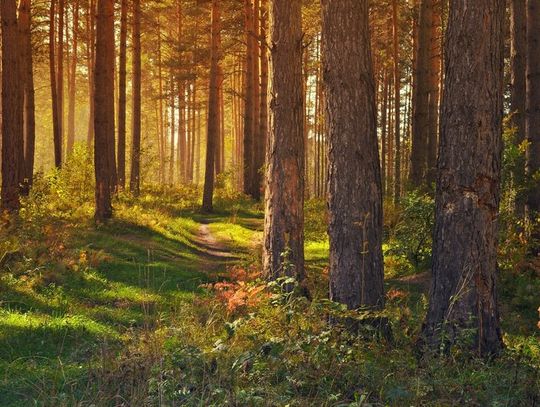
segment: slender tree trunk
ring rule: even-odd
[[[215,162],[215,153],[216,143],[219,133],[220,122],[219,119],[219,77],[221,52],[220,35],[221,27],[220,0],[212,0],[211,35],[211,57],[210,78],[209,91],[208,114],[206,153],[205,177],[202,209],[206,212],[213,212],[213,197],[215,170],[214,166]]]
[[[387,144],[387,127],[388,117],[389,83],[389,75],[386,69],[384,73],[383,96],[382,110],[381,127],[381,142],[382,146],[381,151],[381,160],[382,164],[381,168],[382,172],[381,176],[382,182],[382,187],[383,195],[386,190],[386,176],[387,170],[386,166]]]
[[[473,333],[475,351],[481,355],[497,354],[502,347],[496,291],[498,213],[500,197],[500,180],[502,141],[503,83],[503,30],[505,7],[505,0],[479,0],[464,2],[455,0],[451,2],[445,54],[446,65],[445,88],[441,111],[441,134],[438,168],[438,187],[436,195],[436,217],[433,248],[433,277],[429,307],[423,330],[423,338],[430,349],[437,351],[449,347]]]
[[[127,93],[126,89],[127,65],[127,37],[128,23],[127,19],[128,15],[128,0],[121,0],[121,7],[120,30],[119,74],[118,83],[119,92],[118,97],[118,141],[117,154],[118,176],[118,186],[123,189],[125,188],[126,172],[126,115]]]
[[[57,67],[56,65],[57,73],[57,93],[58,115],[58,120],[60,143],[60,148],[63,149],[64,135],[64,47],[65,41],[64,43],[66,29],[65,18],[65,0],[58,0],[58,32],[57,55]],[[62,156],[63,158],[63,151]]]
[[[21,75],[23,76],[24,90],[24,116],[23,120],[24,124],[24,159],[23,184],[22,192],[27,195],[29,193],[33,180],[35,149],[35,98],[33,68],[33,56],[31,27],[32,29],[31,4],[31,0],[21,0],[19,6],[19,26],[22,37],[21,44],[23,57],[21,63]]]
[[[1,207],[2,211],[15,212],[20,208],[19,196],[19,187],[24,168],[23,109],[23,76],[21,68],[21,62],[20,35],[17,18],[17,0],[3,0],[0,4],[0,13],[2,25],[2,147],[2,174]]]
[[[399,38],[398,40],[399,30],[398,7],[397,0],[393,0],[392,6],[393,12],[393,51],[394,85],[394,101],[395,119],[394,123],[395,153],[394,178],[394,185],[393,196],[394,204],[398,204],[401,196],[401,77],[399,63]]]
[[[131,163],[130,186],[131,192],[135,195],[140,195],[140,171],[141,149],[141,57],[141,0],[133,0],[133,7],[132,50],[132,99],[132,138]]]
[[[433,0],[421,0],[418,34],[418,38],[416,50],[417,59],[414,80],[414,87],[412,131],[412,140],[411,163],[410,182],[412,187],[417,188],[425,185],[427,169],[428,141],[429,137],[429,103],[430,65],[431,31],[433,8]]]
[[[95,220],[101,222],[112,217],[111,191],[113,190],[112,179],[112,172],[116,170],[111,166],[110,153],[111,146],[114,150],[114,135],[115,131],[114,116],[114,8],[114,0],[98,0],[98,7],[96,33],[95,90],[94,100],[95,108],[95,134],[94,151],[96,186],[96,191],[95,195],[96,201]]]
[[[76,80],[78,57],[78,40],[79,18],[79,1],[76,0],[73,6],[73,33],[71,63],[69,75],[70,76],[69,85],[68,123],[67,144],[67,154],[71,153],[73,149],[75,140],[75,115],[76,93]]]
[[[260,69],[261,75],[260,88],[259,129],[258,133],[259,141],[259,147],[257,150],[257,161],[259,168],[259,173],[262,174],[261,170],[265,162],[266,150],[268,135],[268,51],[267,37],[268,21],[268,0],[261,0],[261,8],[260,39]],[[258,187],[261,188],[263,183],[261,177],[258,178]],[[306,142],[306,136],[304,136],[304,142]]]
[[[285,275],[293,276],[300,281],[305,279],[304,260],[304,147],[303,124],[304,104],[302,92],[302,17],[300,0],[274,0],[270,3],[271,71],[271,112],[267,162],[263,266],[266,277],[272,279]]]
[[[349,309],[364,307],[383,308],[384,302],[382,239],[382,200],[381,177],[376,127],[375,89],[371,56],[368,1],[344,0],[340,2],[322,0],[323,25],[322,42],[324,80],[326,92],[326,133],[329,138],[329,204],[330,218],[329,225],[330,247],[330,297],[334,301],[346,304]],[[358,69],[350,70],[351,65]]]
[[[169,174],[169,184],[171,188],[174,184],[175,155],[176,133],[176,106],[175,99],[176,97],[175,92],[174,79],[174,75],[171,71],[170,86],[171,84],[170,95],[170,103],[171,117],[170,121],[171,127],[170,139],[171,137],[170,146]]]
[[[260,0],[253,0],[253,15],[252,37],[253,44],[251,49],[253,53],[252,61],[254,65],[252,79],[253,83],[252,88],[254,93],[253,100],[253,132],[254,136],[253,141],[253,174],[251,190],[251,196],[257,201],[261,201],[261,193],[262,177],[261,170],[264,164],[264,143],[260,131],[260,104],[261,96],[260,73],[260,51],[261,47],[260,36]]]
[[[55,36],[55,12],[56,0],[51,0],[49,18],[50,18],[49,31],[49,62],[50,74],[51,96],[53,123],[54,158],[56,168],[60,168],[62,164],[62,146],[61,129],[59,121],[59,112],[58,108],[59,104],[58,102],[56,70],[55,54],[55,45],[56,41]]]
[[[87,145],[89,149],[94,139],[94,76],[95,54],[95,0],[89,0],[89,6],[87,20],[87,34],[88,38],[87,49],[87,60],[89,96],[89,117],[87,139]]]
[[[159,83],[158,91],[159,115],[158,120],[159,122],[158,131],[159,129],[158,138],[160,169],[160,184],[164,186],[165,182],[165,124],[163,102],[163,86],[162,63],[162,51],[161,28],[161,23],[158,15],[157,30],[158,63],[158,85]]]
[[[254,104],[253,77],[253,72],[254,66],[253,59],[254,55],[253,50],[254,45],[253,36],[253,10],[251,0],[245,0],[244,5],[245,20],[246,54],[246,64],[244,85],[244,97],[245,101],[244,108],[244,164],[243,185],[245,194],[251,195],[252,191],[254,168],[253,156],[254,154],[254,136],[253,132],[254,128],[253,108]]]

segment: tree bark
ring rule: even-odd
[[[268,21],[268,0],[261,0],[261,12],[260,35],[260,68],[261,74],[260,87],[259,132],[258,130],[259,144],[257,150],[257,161],[260,174],[265,162],[266,150],[268,135],[268,51],[267,37]],[[260,190],[262,184],[261,177],[258,177],[258,185]],[[260,198],[260,191],[259,192],[259,200]]]
[[[98,8],[96,30],[96,39],[95,84],[94,102],[95,106],[95,132],[94,153],[96,186],[95,197],[96,201],[95,220],[101,222],[112,217],[111,192],[114,186],[112,182],[112,174],[115,169],[111,166],[110,153],[111,146],[114,150],[114,135],[115,131],[114,116],[114,14],[114,0],[98,0]]]
[[[23,124],[23,91],[22,87],[23,76],[21,72],[21,38],[17,18],[17,0],[3,0],[0,4],[0,13],[2,25],[2,147],[2,174],[1,207],[2,211],[15,212],[20,208],[19,193],[20,183],[24,168],[23,159],[24,155]]]
[[[64,43],[66,27],[65,20],[65,0],[58,0],[58,31],[57,54],[57,64],[56,68],[57,80],[56,82],[57,86],[58,122],[59,129],[60,149],[62,150],[64,141]],[[61,150],[62,156],[63,158],[63,152]]]
[[[49,66],[50,74],[51,96],[52,109],[53,127],[54,157],[56,168],[60,168],[62,164],[62,142],[59,110],[57,80],[55,49],[56,38],[55,33],[55,21],[56,15],[55,10],[56,4],[56,0],[51,0],[49,16],[50,20],[49,25]]]
[[[94,139],[94,75],[95,53],[95,0],[89,0],[87,22],[87,34],[88,38],[87,49],[87,59],[89,98],[89,109],[87,143],[89,150]]]
[[[127,67],[127,36],[128,24],[127,20],[128,14],[128,0],[121,0],[121,6],[120,29],[119,73],[118,82],[119,91],[118,98],[118,145],[117,150],[118,182],[118,186],[123,189],[125,188],[126,172],[126,115],[127,93],[126,87]]]
[[[412,140],[410,182],[412,187],[417,188],[422,187],[426,183],[429,128],[429,101],[430,65],[431,31],[433,8],[433,0],[421,0],[420,8],[417,45],[416,52],[416,67],[414,75],[414,86],[412,130]]]
[[[376,124],[375,90],[370,43],[368,1],[344,0],[339,2],[322,0],[323,25],[322,42],[324,80],[326,92],[326,133],[329,139],[329,178],[328,182],[330,219],[329,224],[330,248],[330,297],[334,301],[346,304],[350,310],[365,307],[380,309],[384,306],[382,239],[382,196],[381,175]]]
[[[220,0],[212,0],[211,35],[211,60],[209,92],[207,132],[206,153],[205,177],[202,207],[203,211],[209,213],[213,211],[213,200],[215,169],[215,151],[220,129],[219,110],[219,78],[221,51],[220,37],[221,25],[221,21]]]
[[[527,57],[526,82],[527,86],[526,105],[527,113],[526,132],[528,145],[526,169],[528,175],[532,181],[532,185],[528,192],[527,203],[527,211],[529,216],[533,219],[540,213],[540,183],[537,178],[540,170],[540,3],[536,0],[527,0]],[[540,236],[540,231],[537,226],[533,233],[533,237],[537,240]],[[537,243],[534,251],[536,255],[540,250]]]
[[[253,36],[253,10],[251,0],[245,0],[244,6],[245,22],[246,54],[246,64],[244,84],[244,133],[243,140],[244,144],[243,175],[243,189],[245,194],[251,195],[253,182],[254,170],[254,162],[253,158],[254,154],[254,108],[253,73],[254,66],[253,59],[254,55],[253,50],[254,45]]]
[[[24,90],[24,160],[23,183],[22,192],[27,195],[29,193],[33,180],[35,149],[35,98],[33,68],[33,55],[31,27],[32,29],[31,4],[31,0],[21,0],[19,6],[19,28],[22,36],[21,43],[23,57],[21,64],[21,75],[23,76]]]
[[[141,0],[133,0],[133,7],[132,48],[132,73],[133,77],[132,82],[132,138],[130,186],[131,192],[135,195],[140,195],[140,180],[141,138],[141,4]]]
[[[270,124],[267,160],[264,241],[263,265],[265,274],[268,279],[274,279],[280,276],[294,276],[300,282],[305,279],[304,260],[304,148],[303,125],[304,104],[302,92],[302,27],[301,0],[274,0],[270,2],[271,80]]]
[[[436,351],[448,348],[473,332],[474,342],[471,346],[479,355],[496,355],[502,347],[496,292],[498,212],[499,208],[502,141],[503,83],[503,30],[505,7],[505,0],[478,0],[467,2],[450,1],[450,10],[445,51],[446,72],[441,113],[441,137],[439,151],[435,230],[434,234],[431,296],[422,339],[427,347]]]
[[[394,108],[395,112],[394,129],[395,151],[394,180],[393,200],[394,204],[398,204],[401,196],[401,77],[399,63],[399,30],[398,7],[397,0],[393,0],[392,6],[393,20],[393,65],[394,87]]]

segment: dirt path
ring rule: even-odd
[[[201,267],[207,272],[215,272],[224,271],[227,265],[231,265],[238,261],[241,258],[222,242],[218,241],[212,233],[210,229],[208,221],[203,221],[200,225],[194,240],[200,251]]]

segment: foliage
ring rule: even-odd
[[[416,272],[429,270],[431,259],[432,233],[434,222],[434,200],[428,195],[414,191],[409,193],[402,199],[400,208],[396,215],[394,215],[395,223],[387,229],[388,237],[385,255],[395,258],[398,270],[394,270],[399,274],[410,274]]]

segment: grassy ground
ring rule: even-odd
[[[503,321],[508,349],[498,361],[482,362],[459,350],[447,358],[417,360],[413,345],[425,310],[427,275],[397,272],[397,256],[387,255],[388,314],[394,333],[394,341],[376,340],[373,332],[365,332],[360,340],[325,325],[326,314],[337,311],[325,301],[328,241],[324,238],[324,204],[308,204],[306,254],[314,302],[292,297],[253,278],[251,265],[259,263],[262,215],[258,208],[246,202],[224,201],[214,216],[199,215],[192,191],[154,191],[134,201],[123,196],[115,204],[115,220],[98,228],[90,221],[91,205],[64,203],[57,196],[40,201],[39,210],[30,201],[22,214],[23,226],[3,231],[0,253],[8,253],[0,263],[0,406],[143,405],[320,405],[337,406],[384,405],[532,405],[538,403],[540,354],[534,311],[512,297],[512,285],[503,285]]]

